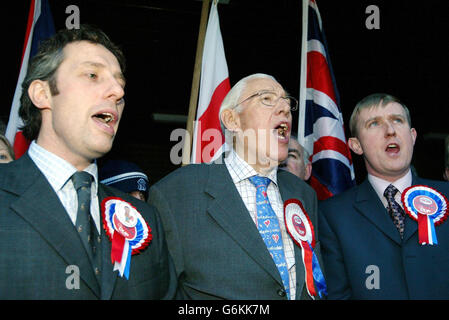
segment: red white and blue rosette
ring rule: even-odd
[[[290,199],[284,202],[284,219],[287,231],[297,245],[301,247],[302,257],[305,271],[306,287],[309,295],[313,300],[317,295],[316,288],[318,291],[320,298],[327,294],[327,286],[317,258],[313,250],[315,246],[315,239],[314,228],[301,202],[296,199]]]
[[[120,198],[116,197],[108,197],[103,200],[101,205],[102,213],[103,226],[112,244],[111,251],[111,259],[114,266],[114,271],[118,270],[121,277],[125,276],[128,280],[130,270],[131,256],[136,254],[145,249],[152,239],[151,229],[141,215],[134,206]]]
[[[448,201],[445,196],[433,188],[423,185],[414,185],[404,190],[401,199],[406,213],[414,220],[418,222],[418,231],[419,243],[422,245],[437,245],[438,243],[435,228],[446,220],[448,215]]]

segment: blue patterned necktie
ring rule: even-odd
[[[401,206],[395,201],[395,195],[398,191],[398,189],[391,184],[384,190],[384,195],[387,200],[388,204],[388,208],[387,208],[392,218],[394,223],[400,234],[401,238],[403,238],[404,228],[404,223],[405,213]]]
[[[289,277],[287,265],[283,247],[282,238],[278,219],[269,201],[267,194],[267,187],[271,181],[268,177],[254,176],[249,178],[249,180],[256,188],[257,225],[259,232],[265,243],[277,267],[287,294],[290,299]]]

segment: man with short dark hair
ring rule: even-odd
[[[449,265],[449,223],[443,223],[447,215],[447,197],[449,193],[448,183],[424,179],[413,174],[410,168],[417,132],[411,125],[409,109],[398,99],[388,94],[373,94],[361,100],[356,106],[350,119],[351,137],[348,142],[352,151],[358,155],[363,156],[368,174],[367,179],[360,185],[320,203],[320,237],[329,290],[329,299],[449,299],[449,279],[447,272]]]
[[[23,85],[20,113],[25,123],[23,130],[26,138],[33,140],[27,153],[18,160],[0,167],[0,263],[0,299],[154,299],[171,298],[175,295],[177,283],[165,241],[163,230],[156,210],[126,194],[99,183],[95,159],[107,153],[112,146],[124,107],[124,60],[121,52],[101,30],[81,25],[80,29],[62,30],[43,43],[32,61]]]

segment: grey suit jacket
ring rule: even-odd
[[[149,202],[155,206],[161,214],[169,248],[174,260],[180,286],[186,298],[197,299],[286,299],[279,273],[250,215],[237,190],[225,165],[213,163],[191,165],[177,169],[150,188]],[[278,171],[278,184],[283,201],[292,198],[300,199],[317,231],[317,202],[315,192],[305,183],[294,175],[284,171]],[[304,269],[301,256],[301,249],[295,245],[297,288],[297,298],[308,298],[304,284]],[[320,260],[319,242],[314,249]]]
[[[114,272],[110,257],[111,244],[102,227],[101,233],[102,271],[98,280],[91,265],[86,252],[72,222],[57,196],[46,179],[27,154],[17,160],[0,166],[0,299],[154,299],[171,298],[175,295],[177,284],[173,263],[169,256],[160,219],[156,210],[145,203],[116,190],[100,184],[98,189],[100,203],[105,197],[112,196],[119,197],[131,203],[139,211],[150,226],[153,238],[148,247],[139,254],[132,256],[129,280],[117,276],[118,272]],[[75,270],[79,270],[78,283]]]

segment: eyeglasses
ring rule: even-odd
[[[290,107],[290,111],[294,111],[298,110],[298,100],[295,98],[291,96],[282,96],[284,97],[278,96],[275,92],[269,91],[260,91],[250,96],[239,103],[238,102],[237,106],[255,97],[259,97],[261,103],[266,106],[272,107],[276,105],[281,98],[285,100],[285,101]]]

